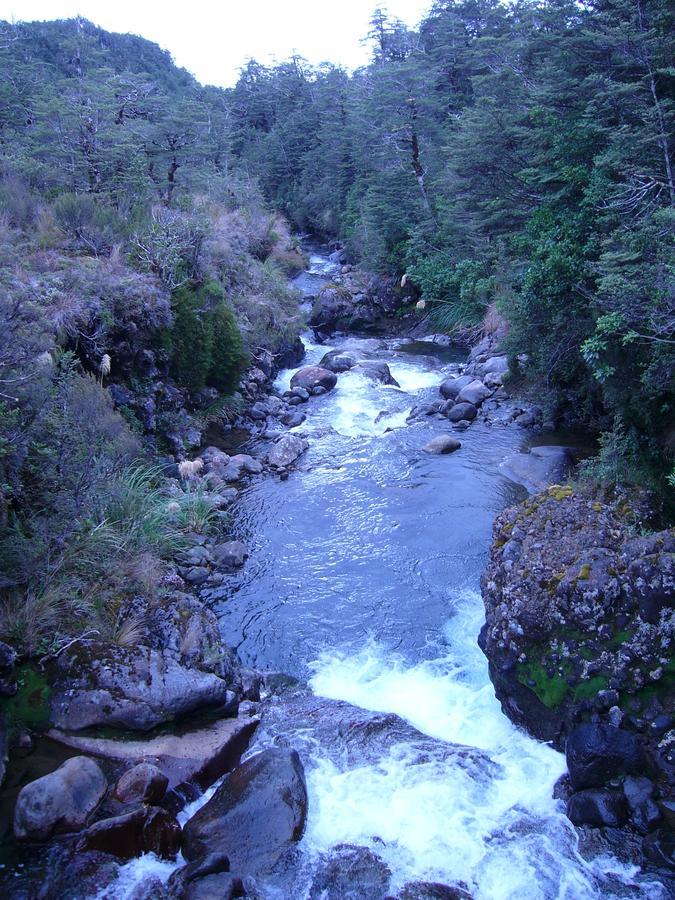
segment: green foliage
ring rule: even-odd
[[[198,287],[185,285],[173,292],[172,303],[174,321],[170,338],[172,349],[172,373],[178,382],[195,391],[209,384],[225,392],[231,392],[236,387],[243,363],[242,341],[233,313],[224,300],[222,288],[214,281]]]
[[[21,730],[29,729],[33,731],[45,730],[49,725],[50,716],[49,703],[50,689],[45,675],[33,665],[24,664],[17,667],[16,674],[18,690],[14,696],[7,698],[0,698],[0,712],[3,714],[10,739],[15,738]]]
[[[494,278],[485,277],[481,263],[466,259],[455,263],[445,254],[438,253],[422,259],[408,268],[408,275],[415,285],[419,287],[424,303],[431,303],[431,313],[436,327],[449,333],[457,328],[479,324],[482,319],[494,295]]]

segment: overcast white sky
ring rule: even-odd
[[[416,25],[431,5],[430,0],[330,0],[183,0],[64,0],[0,0],[0,19],[22,21],[69,18],[79,14],[108,30],[140,34],[170,51],[177,64],[188,69],[202,82],[227,86],[235,83],[239,67],[252,56],[262,62],[285,59],[295,51],[313,63],[328,61],[354,68],[368,61],[368,49],[359,43],[368,31],[368,22],[375,7],[379,5],[411,26]]]

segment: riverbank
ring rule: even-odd
[[[447,413],[470,400],[438,396],[438,386],[468,376],[463,352],[422,341],[337,339],[335,345],[310,343],[304,365],[353,357],[334,383],[291,388],[294,371],[279,374],[271,406],[262,380],[256,401],[266,405],[264,417],[255,419],[256,443],[249,454],[203,451],[198,479],[219,479],[234,464],[242,493],[230,503],[229,537],[242,542],[230,571],[215,571],[213,548],[198,540],[183,568],[208,609],[208,621],[251,669],[233,668],[227,688],[239,699],[238,716],[224,719],[214,703],[215,723],[230,722],[251,732],[264,712],[248,756],[274,748],[288,753],[284,760],[269,756],[268,800],[274,806],[288,782],[298,798],[298,817],[281,823],[267,842],[279,854],[248,873],[238,855],[252,836],[244,829],[231,846],[232,874],[224,872],[224,861],[191,873],[192,889],[175,877],[176,865],[145,857],[118,872],[110,859],[85,857],[95,888],[103,890],[104,871],[112,876],[106,897],[161,896],[171,875],[171,890],[188,896],[210,877],[238,892],[241,877],[251,897],[275,888],[287,896],[345,896],[346,887],[410,897],[440,896],[411,882],[431,881],[478,897],[544,896],[555,885],[565,885],[578,896],[615,896],[630,884],[644,896],[659,896],[658,889],[625,865],[580,861],[572,828],[551,792],[564,767],[561,756],[513,728],[501,714],[475,641],[482,621],[482,605],[477,590],[495,515],[526,493],[503,475],[503,461],[518,453],[525,433],[514,421],[526,411],[504,398],[474,400],[475,418],[452,420]],[[284,679],[268,678],[262,694],[271,694],[260,708],[257,669],[277,669],[310,682],[314,695]],[[448,456],[422,452],[438,433],[456,433],[462,448]],[[268,455],[291,437],[299,455],[274,467]],[[288,432],[278,414],[286,407],[307,417]],[[177,749],[156,744],[141,754],[163,761]],[[176,817],[182,827],[209,798],[209,792]],[[192,626],[174,637],[174,647],[195,646]],[[227,755],[219,743],[221,772],[234,765],[238,746]],[[295,762],[287,763],[291,749],[299,752],[305,772],[305,790]],[[260,811],[253,805],[242,820],[255,830]],[[190,742],[204,752],[207,725]],[[104,751],[102,745],[80,744],[82,750]],[[219,838],[209,850],[225,853]],[[475,353],[471,366],[485,366]],[[306,834],[294,852],[303,824]],[[503,879],[506,860],[512,875]]]

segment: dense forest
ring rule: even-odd
[[[142,453],[142,435],[162,450],[185,422],[181,391],[197,413],[235,391],[241,370],[262,346],[279,355],[293,345],[301,326],[286,275],[302,265],[296,232],[343,241],[352,263],[405,281],[409,308],[419,307],[436,330],[465,333],[493,314],[505,319],[515,379],[534,387],[550,421],[600,433],[600,455],[590,468],[601,481],[640,481],[667,493],[675,485],[673,413],[675,326],[672,243],[675,195],[672,155],[674,111],[673,10],[664,0],[603,0],[581,4],[559,0],[502,5],[494,0],[438,1],[416,31],[376,10],[371,23],[372,63],[350,75],[333,64],[312,68],[298,57],[271,68],[250,60],[232,90],[201,86],[160,48],[137,36],[108,34],[85,20],[0,25],[0,551],[5,605],[3,634],[34,650],[64,616],[62,596],[68,594],[68,614],[115,631],[105,596],[91,584],[144,581],[179,527],[194,516],[198,497],[161,497]],[[130,385],[138,398],[158,371],[172,382],[139,405],[124,400]]]
[[[525,355],[522,371],[543,393],[552,418],[587,424],[603,432],[600,474],[606,478],[640,478],[645,468],[664,473],[672,467],[674,297],[672,240],[675,193],[672,140],[674,121],[673,7],[659,0],[604,0],[589,2],[470,2],[438,2],[416,32],[378,11],[372,19],[373,62],[352,77],[330,66],[312,72],[298,59],[270,70],[251,62],[230,97],[232,153],[259,181],[268,197],[299,227],[341,236],[353,256],[371,267],[407,275],[431,307],[437,326],[448,329],[481,321],[493,303],[510,324],[510,352]]]

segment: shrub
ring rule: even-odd
[[[210,282],[200,287],[184,286],[174,291],[172,302],[174,322],[170,337],[172,352],[172,373],[178,382],[195,392],[208,383],[223,391],[231,391],[236,387],[242,366],[242,342],[234,316],[225,301],[222,289],[216,282]]]

